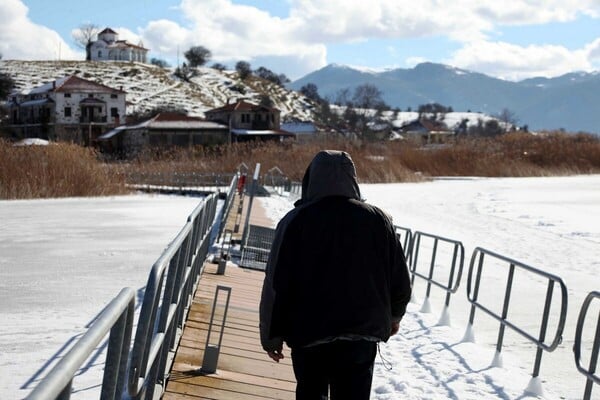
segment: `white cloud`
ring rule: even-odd
[[[451,1],[425,0],[418,1],[410,0],[329,0],[325,2],[318,0],[292,0],[290,15],[302,21],[304,29],[300,31],[308,40],[341,41],[346,42],[368,37],[389,38],[408,38],[443,35],[465,42],[484,39],[488,33],[500,25],[521,25],[571,21],[583,14],[596,17],[600,16],[600,3],[596,0],[486,0],[455,0]]]
[[[0,3],[0,51],[5,59],[47,60],[68,59],[80,59],[85,58],[84,54],[73,50],[60,36],[58,33],[46,27],[35,24],[28,18],[28,8],[19,0],[2,0]]]
[[[184,14],[188,22],[187,27],[183,27],[174,22],[166,20],[154,21],[148,24],[142,31],[145,45],[152,50],[173,61],[179,51],[180,55],[191,46],[202,45],[211,50],[213,61],[232,64],[240,60],[249,61],[254,68],[262,65],[277,71],[285,71],[291,78],[296,78],[307,72],[326,65],[326,46],[321,43],[308,43],[297,37],[297,32],[300,21],[293,18],[285,19],[274,17],[265,12],[253,7],[233,4],[230,0],[183,0],[179,8]]]
[[[503,42],[493,42],[481,41],[470,43],[454,53],[453,57],[445,62],[455,66],[510,80],[517,80],[537,76],[545,76],[549,77],[561,75],[573,71],[590,71],[594,69],[591,60],[593,56],[600,49],[600,38],[593,43],[582,49],[572,51],[562,46],[554,45],[542,45],[520,46]]]

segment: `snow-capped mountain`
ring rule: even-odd
[[[336,93],[345,88],[352,89],[361,84],[373,84],[382,91],[384,100],[391,106],[406,110],[409,106],[415,111],[419,105],[435,102],[451,107],[456,111],[476,111],[491,115],[499,114],[503,109],[508,109],[517,115],[520,125],[527,124],[533,129],[558,129],[563,128],[569,131],[583,131],[600,133],[600,115],[597,111],[600,103],[600,73],[572,73],[554,78],[536,78],[515,82],[498,79],[482,74],[440,64],[422,63],[411,69],[398,69],[379,71],[368,70],[333,64],[311,73],[292,83],[290,87],[297,90],[307,83],[313,83],[318,86],[320,96],[335,99]]]

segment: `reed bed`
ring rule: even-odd
[[[154,174],[169,175],[185,174],[232,173],[244,162],[252,172],[256,163],[261,163],[261,172],[265,173],[277,166],[291,180],[301,180],[307,166],[317,152],[324,149],[333,149],[347,151],[356,163],[359,180],[364,183],[415,182],[437,176],[517,177],[584,174],[600,173],[600,138],[594,135],[548,132],[535,135],[520,133],[512,133],[493,138],[459,138],[451,143],[436,145],[424,145],[407,142],[380,142],[374,143],[326,138],[307,142],[261,143],[239,143],[228,146],[184,148],[151,149],[126,162],[103,162],[101,156],[91,149],[65,143],[42,146],[15,147],[6,141],[0,141],[0,199],[78,196],[98,196],[126,193],[126,177]]]

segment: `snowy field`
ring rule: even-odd
[[[22,399],[49,370],[48,360],[65,354],[65,343],[71,344],[78,339],[101,309],[124,287],[128,286],[138,290],[137,308],[152,265],[185,224],[188,216],[199,203],[199,198],[171,196],[136,195],[100,198],[80,198],[36,200],[0,201],[0,399]],[[76,398],[90,398],[85,388]],[[85,367],[100,363],[93,359]]]
[[[80,335],[99,310],[125,286],[143,289],[151,265],[184,224],[187,216],[200,200],[196,198],[136,195],[127,197],[22,201],[0,201],[0,383],[0,399],[20,399],[32,388],[32,382],[64,344]],[[445,179],[416,184],[362,185],[363,197],[392,214],[396,224],[462,241],[465,247],[465,270],[474,247],[481,246],[560,276],[568,286],[569,308],[563,343],[555,352],[543,356],[540,376],[546,399],[580,399],[586,381],[576,371],[572,353],[575,320],[584,297],[590,290],[600,290],[600,175],[555,178]],[[505,341],[503,368],[491,367],[498,324],[480,312],[475,317],[475,343],[462,343],[469,311],[464,276],[459,292],[452,297],[450,312],[452,326],[437,326],[442,306],[442,294],[432,288],[432,313],[419,312],[426,288],[419,280],[415,286],[416,302],[410,304],[399,334],[380,347],[383,358],[377,357],[372,399],[517,399],[534,398],[525,394],[535,355],[535,347],[507,330]],[[277,220],[292,206],[286,198],[273,197],[260,200],[273,220]],[[531,308],[526,302],[511,317],[530,316]],[[485,293],[502,299],[505,286],[499,285]],[[90,398],[91,391],[82,390],[74,398]],[[600,388],[596,387],[592,397],[600,400]],[[535,279],[530,289],[534,293]]]
[[[581,399],[586,379],[576,371],[572,350],[576,319],[585,296],[592,290],[600,290],[600,177],[596,176],[482,179],[477,178],[441,179],[426,183],[404,184],[361,185],[363,197],[390,213],[397,225],[462,241],[465,248],[465,274],[473,250],[477,245],[562,277],[568,289],[569,305],[563,342],[554,352],[543,354],[540,374],[544,397],[548,399]],[[426,286],[417,278],[414,291],[418,301],[410,304],[399,334],[381,347],[383,357],[392,364],[392,370],[386,369],[381,359],[377,357],[372,399],[512,399],[535,398],[523,392],[529,383],[535,357],[535,346],[507,329],[504,341],[503,368],[492,367],[499,324],[478,310],[475,315],[475,344],[462,342],[470,309],[466,297],[466,274],[458,291],[452,298],[450,305],[451,327],[437,326],[443,306],[443,297],[440,289],[432,288],[432,313],[420,313]],[[525,288],[516,285],[512,296],[510,318],[526,325],[532,308],[527,297],[539,291],[540,283],[532,279]],[[489,298],[503,299],[506,273],[504,268],[496,286],[490,286],[485,294]],[[289,207],[289,203],[272,197],[267,208],[273,218],[278,218]],[[600,399],[600,387],[593,390],[593,399]],[[589,315],[598,316],[598,311],[591,311]],[[541,290],[545,294],[545,281]]]

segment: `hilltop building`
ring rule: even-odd
[[[231,140],[234,142],[239,142],[256,140],[265,141],[271,140],[280,141],[286,138],[295,138],[294,134],[281,129],[280,124],[280,111],[276,108],[253,104],[239,99],[236,103],[229,103],[221,107],[209,110],[205,112],[206,118],[211,121],[219,122],[228,126],[231,133]]]
[[[72,75],[55,80],[33,89],[28,94],[19,93],[11,95],[7,103],[9,115],[9,128],[20,138],[34,137],[58,141],[69,141],[85,145],[91,145],[97,137],[106,131],[120,124],[125,119],[126,111],[125,92],[120,89],[115,89]]]
[[[90,44],[90,55],[92,61],[126,61],[147,63],[147,54],[149,50],[144,48],[142,44],[136,45],[130,43],[125,40],[118,40],[118,33],[108,27],[98,34],[98,39]]]

